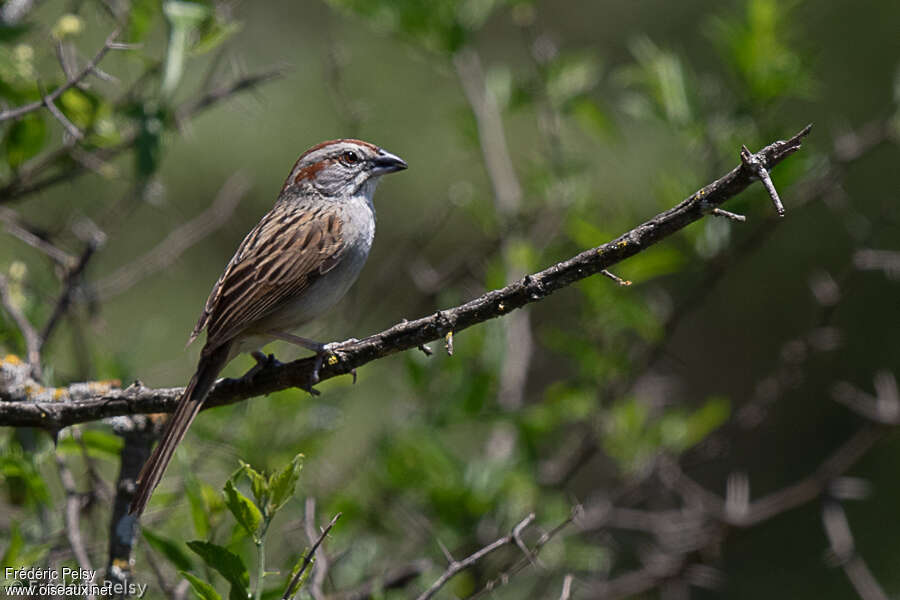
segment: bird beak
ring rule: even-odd
[[[406,169],[408,165],[403,159],[384,150],[379,150],[378,156],[371,160],[373,175],[378,176]]]

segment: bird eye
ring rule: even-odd
[[[359,156],[353,151],[346,151],[341,157],[343,162],[348,165],[354,165],[360,162]]]

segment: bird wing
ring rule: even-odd
[[[342,237],[342,221],[335,207],[321,206],[305,210],[280,201],[244,239],[211,292],[204,309],[192,333],[189,344],[207,327],[207,347],[214,348],[232,339],[249,326],[270,314],[284,302],[303,293],[316,278],[334,268],[339,262],[345,246]]]

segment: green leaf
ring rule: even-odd
[[[251,490],[255,498],[258,505],[265,506],[269,494],[267,478],[247,463],[241,461],[241,468],[236,471],[232,478],[233,482],[241,473],[246,474],[251,484]]]
[[[198,536],[207,537],[210,529],[210,523],[209,514],[202,490],[200,484],[192,478],[188,478],[185,486],[185,490],[190,504],[191,516],[195,531]]]
[[[293,496],[298,478],[302,467],[303,454],[297,454],[290,463],[279,472],[270,476],[268,484],[270,496],[270,510],[273,513],[279,509]]]
[[[190,583],[196,597],[200,600],[221,600],[221,596],[216,591],[210,584],[185,571],[180,571],[180,574]]]
[[[7,161],[10,166],[14,168],[19,166],[26,161],[39,153],[46,141],[47,127],[43,116],[34,112],[26,115],[16,122],[8,129],[3,143]]]
[[[231,479],[226,482],[223,492],[226,505],[237,521],[247,532],[250,536],[254,536],[262,520],[262,514],[255,504],[238,490]]]
[[[188,554],[182,548],[180,543],[177,543],[163,536],[146,529],[142,529],[142,534],[151,547],[161,554],[179,570],[184,571],[193,569],[193,563]]]
[[[249,595],[249,574],[240,557],[223,547],[206,541],[197,540],[187,542],[188,547],[202,558],[204,562],[223,576],[231,585],[229,600],[245,600]]]
[[[11,532],[9,542],[0,560],[0,565],[7,566],[16,566],[19,564],[16,561],[24,545],[24,539],[21,534],[18,522],[12,521]]]

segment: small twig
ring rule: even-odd
[[[604,269],[600,273],[612,280],[619,285],[626,287],[632,285],[632,281],[623,279],[608,270]]]
[[[512,532],[520,531],[534,520],[535,516],[533,512],[517,524],[509,535],[500,538],[460,561],[454,561],[449,565],[441,576],[434,582],[430,588],[418,596],[417,600],[427,600],[431,598],[452,578],[460,572],[470,567],[486,556],[498,549],[504,546],[515,543],[515,534]]]
[[[66,274],[63,281],[63,288],[58,298],[50,317],[41,331],[40,336],[39,351],[43,349],[54,330],[70,307],[73,297],[88,263],[102,243],[102,239],[98,234],[88,239],[84,250],[78,260]]]
[[[75,264],[77,258],[41,237],[40,232],[35,228],[22,222],[16,213],[6,207],[0,207],[0,222],[4,222],[6,232],[14,236],[23,242],[42,252],[59,265],[68,268]]]
[[[18,328],[24,339],[26,350],[27,360],[34,378],[39,380],[41,376],[40,336],[30,322],[10,297],[7,278],[0,273],[0,303]]]
[[[0,112],[0,122],[12,119],[17,119],[44,106],[50,107],[53,102],[69,89],[76,85],[89,75],[112,47],[112,45],[119,32],[118,26],[107,38],[104,44],[94,57],[88,62],[84,69],[73,77],[68,79],[65,83],[50,93],[43,96],[40,100],[11,109]]]
[[[310,583],[308,590],[310,594],[316,600],[323,600],[324,596],[322,588],[329,568],[329,561],[323,547],[317,547]],[[315,544],[317,537],[322,534],[316,532],[316,499],[310,496],[306,498],[305,507],[305,529],[310,544]]]
[[[452,356],[454,352],[454,334],[452,330],[445,334],[444,338],[445,344],[445,349],[448,355],[448,356]]]
[[[711,214],[717,216],[726,218],[738,222],[746,222],[746,216],[732,212],[717,207],[712,209]]]
[[[832,553],[862,600],[888,600],[887,595],[860,555],[856,551],[853,535],[845,513],[841,505],[833,500],[825,504],[822,513],[822,519],[825,532],[828,538]]]
[[[292,579],[281,600],[289,600],[298,590],[296,588],[306,569],[312,561],[313,556],[325,538],[341,516],[342,513],[337,513],[330,522],[323,530],[304,557],[302,565]]]
[[[417,346],[417,349],[421,351],[426,357],[429,357],[433,355],[433,351],[425,344],[421,344]]]
[[[564,577],[562,590],[560,595],[559,600],[568,600],[570,599],[572,583],[574,579],[572,574],[568,574]]]
[[[769,173],[762,161],[758,156],[750,152],[746,146],[742,145],[740,156],[743,164],[752,170],[762,182],[774,205],[778,216],[784,216],[785,210],[781,200],[773,184]]]
[[[527,547],[521,537],[522,530],[535,518],[535,513],[530,513],[527,518],[516,525],[512,532],[513,538],[517,546],[532,565],[533,567],[538,565],[536,558]]]
[[[84,133],[66,117],[56,105],[53,99],[52,99],[41,91],[41,94],[44,99],[44,104],[53,117],[57,119],[67,132],[76,140],[84,140]]]
[[[66,495],[65,510],[64,514],[66,529],[66,535],[79,567],[89,571],[93,571],[90,561],[85,548],[80,529],[80,513],[82,506],[82,495],[77,492],[74,478],[63,458],[61,452],[57,449],[55,456],[61,483]],[[96,597],[91,594],[86,597],[92,600]]]

